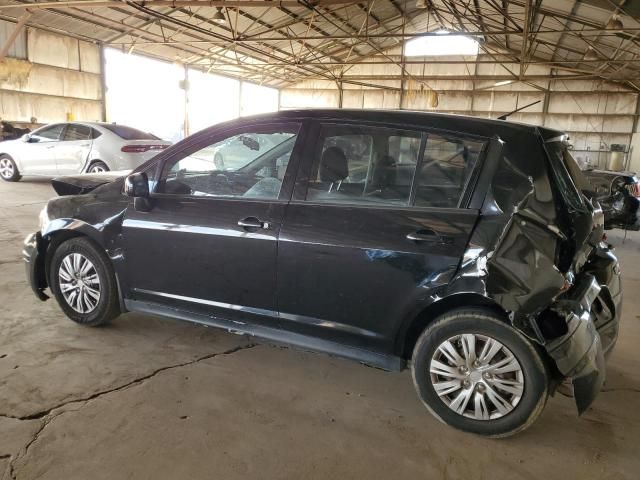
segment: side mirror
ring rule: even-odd
[[[138,198],[148,198],[149,194],[148,177],[144,172],[138,172],[130,175],[126,177],[124,189],[126,194],[131,197]]]
[[[31,136],[28,132],[21,137],[22,142],[28,143],[31,142]]]

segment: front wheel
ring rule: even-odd
[[[489,310],[473,309],[461,309],[442,315],[425,330],[415,345],[412,361],[412,377],[419,396],[431,413],[442,422],[461,430],[490,437],[506,437],[523,430],[532,424],[544,408],[548,394],[548,376],[543,360],[533,344],[515,329]]]
[[[60,244],[53,253],[50,269],[50,283],[51,289],[58,303],[66,315],[75,322],[87,326],[98,326],[108,322],[120,314],[116,281],[110,262],[106,254],[87,238],[78,237],[68,240]]]
[[[0,176],[3,180],[13,182],[18,181],[21,177],[19,172],[17,166],[14,161],[10,156],[6,155],[2,155],[0,158]]]

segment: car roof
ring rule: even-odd
[[[490,137],[495,135],[506,136],[519,133],[540,133],[546,139],[562,136],[564,132],[540,126],[502,120],[477,117],[471,116],[409,110],[347,109],[293,109],[245,117],[228,123],[253,119],[276,119],[280,120],[304,118],[331,121],[329,120],[356,121],[379,123],[394,123],[467,133]]]

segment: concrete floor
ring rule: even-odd
[[[552,397],[539,421],[522,435],[506,440],[487,440],[458,432],[434,420],[416,398],[408,373],[388,373],[324,355],[265,345],[214,329],[131,314],[123,315],[107,328],[81,328],[65,318],[54,301],[38,302],[26,284],[20,253],[23,237],[37,228],[37,215],[47,198],[55,194],[46,180],[12,183],[0,182],[0,392],[0,472],[7,479],[51,479],[302,478],[557,479],[636,479],[640,470],[640,356],[637,349],[640,342],[640,235],[630,234],[623,245],[621,232],[609,235],[622,261],[626,293],[625,311],[618,345],[610,360],[609,381],[591,409],[579,419],[570,398]]]

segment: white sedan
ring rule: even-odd
[[[0,177],[6,181],[17,181],[24,175],[62,175],[82,173],[95,173],[113,170],[131,170],[146,161],[171,144],[151,134],[122,125],[104,123],[72,122],[44,126],[18,139],[0,142]]]

